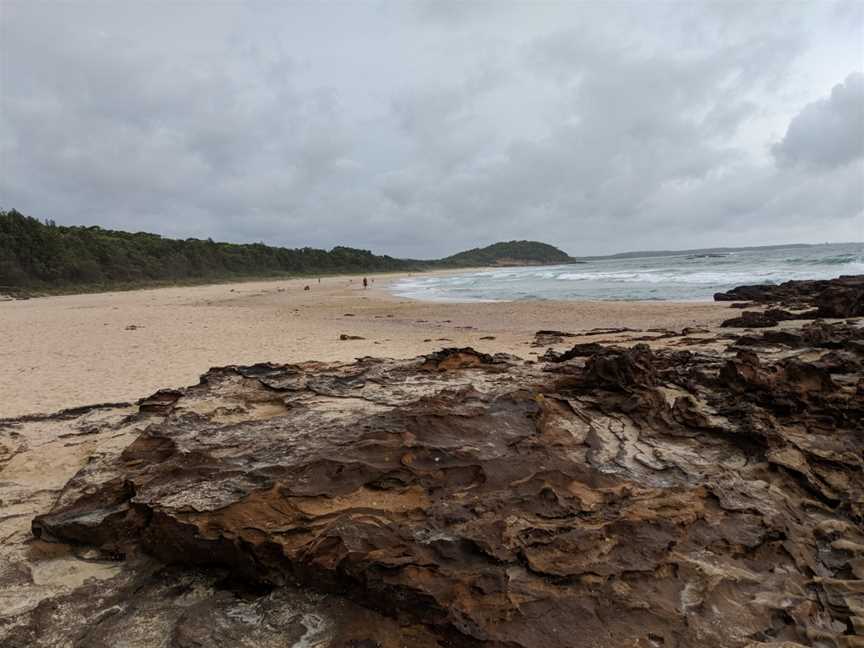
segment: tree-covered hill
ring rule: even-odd
[[[214,280],[296,274],[414,270],[422,268],[420,263],[376,255],[369,251],[345,247],[336,247],[329,251],[311,248],[288,249],[257,244],[233,244],[194,239],[176,240],[141,232],[133,233],[103,229],[99,227],[58,226],[50,222],[45,223],[14,211],[0,211],[0,293],[44,290],[53,291],[83,287],[92,288],[177,281]]]
[[[515,241],[467,251],[439,260],[418,261],[373,254],[367,250],[338,246],[329,251],[307,247],[293,249],[256,244],[234,244],[195,239],[176,240],[149,233],[109,230],[94,226],[59,226],[50,221],[44,222],[17,212],[0,210],[0,294],[77,291],[131,287],[178,282],[202,282],[261,277],[345,273],[350,272],[417,271],[430,268],[494,265],[557,264],[573,261],[568,255],[549,245],[525,241]]]
[[[441,260],[440,264],[455,266],[516,265],[548,265],[572,263],[576,261],[563,251],[551,245],[540,242],[522,240],[496,243],[483,248],[477,248],[461,252]]]

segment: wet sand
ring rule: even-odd
[[[709,302],[551,302],[447,303],[411,301],[388,294],[386,284],[402,275],[376,275],[373,286],[364,291],[359,277],[329,277],[321,280],[295,279],[50,297],[0,302],[0,419],[102,402],[132,401],[165,387],[178,387],[196,383],[199,375],[212,366],[261,362],[349,361],[362,356],[411,357],[449,346],[471,346],[483,352],[508,352],[530,360],[545,349],[531,346],[536,330],[546,329],[581,332],[600,327],[679,329],[698,326],[714,327],[729,316],[728,305]],[[342,334],[364,339],[339,340]]]

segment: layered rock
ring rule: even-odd
[[[205,401],[195,402],[185,391],[165,390],[137,404],[110,404],[70,410],[53,415],[0,420],[0,590],[0,644],[5,648],[150,648],[154,646],[248,648],[318,646],[403,648],[440,646],[438,639],[422,626],[400,622],[338,596],[329,596],[315,589],[292,587],[268,588],[240,579],[231,566],[167,565],[129,544],[126,554],[92,542],[108,525],[105,519],[81,520],[80,541],[48,542],[31,534],[31,521],[38,512],[64,506],[68,497],[93,496],[92,503],[115,493],[118,461],[148,425],[157,425],[178,410],[199,408],[221,421],[264,419],[286,410],[247,385],[233,393],[211,391]]]
[[[16,556],[18,592],[31,592],[33,548],[70,546],[73,553],[108,570],[101,579],[33,595],[31,605],[0,618],[0,639],[9,646],[152,646],[497,646],[511,648],[603,646],[716,646],[799,645],[852,647],[864,629],[864,390],[860,325],[817,321],[787,332],[782,341],[744,336],[719,353],[707,344],[686,350],[580,344],[539,364],[457,348],[408,361],[365,358],[351,364],[261,365],[212,369],[191,389],[162,391],[134,407],[50,422],[101,440],[96,451],[52,500],[51,511],[34,518],[30,556]],[[27,439],[33,422],[21,420],[0,426],[0,432]]]
[[[750,301],[760,303],[775,303],[794,308],[815,308],[811,316],[826,318],[840,318],[864,316],[864,275],[851,275],[829,280],[799,280],[789,281],[776,285],[752,285],[740,286],[726,292],[719,292],[714,295],[715,301]]]

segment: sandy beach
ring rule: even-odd
[[[0,303],[0,419],[96,403],[136,400],[164,387],[178,387],[196,383],[200,374],[213,366],[262,362],[290,363],[309,360],[348,361],[364,356],[407,358],[450,346],[471,346],[483,352],[508,352],[530,360],[545,349],[531,346],[535,331],[543,329],[583,332],[597,327],[656,328],[679,329],[690,326],[714,326],[728,316],[728,305],[708,302],[550,302],[446,303],[414,301],[395,297],[387,291],[387,284],[402,275],[376,275],[374,284],[366,291],[356,276],[252,282],[35,298]],[[364,339],[340,340],[341,334]]]

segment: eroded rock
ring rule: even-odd
[[[864,275],[849,275],[829,280],[794,280],[775,285],[749,285],[737,287],[729,291],[716,293],[713,298],[717,301],[750,301],[760,303],[775,303],[794,308],[815,308],[814,312],[808,313],[806,317],[840,318],[864,316]]]
[[[100,646],[142,632],[158,646],[485,646],[516,648],[803,645],[849,647],[859,641],[864,595],[864,407],[857,323],[841,326],[817,321],[787,332],[796,341],[777,352],[735,343],[728,352],[709,347],[679,350],[578,345],[557,362],[528,364],[510,356],[454,348],[406,361],[364,358],[350,364],[261,365],[212,369],[196,387],[157,394],[123,417],[124,441],[80,467],[31,526],[38,539],[94,549],[121,567],[109,579],[58,592],[0,626],[0,640],[45,647],[69,624],[76,630],[57,645]]]
[[[773,327],[777,325],[779,320],[772,317],[765,313],[754,311],[744,311],[739,317],[731,318],[722,322],[721,327],[746,328],[758,328]]]

